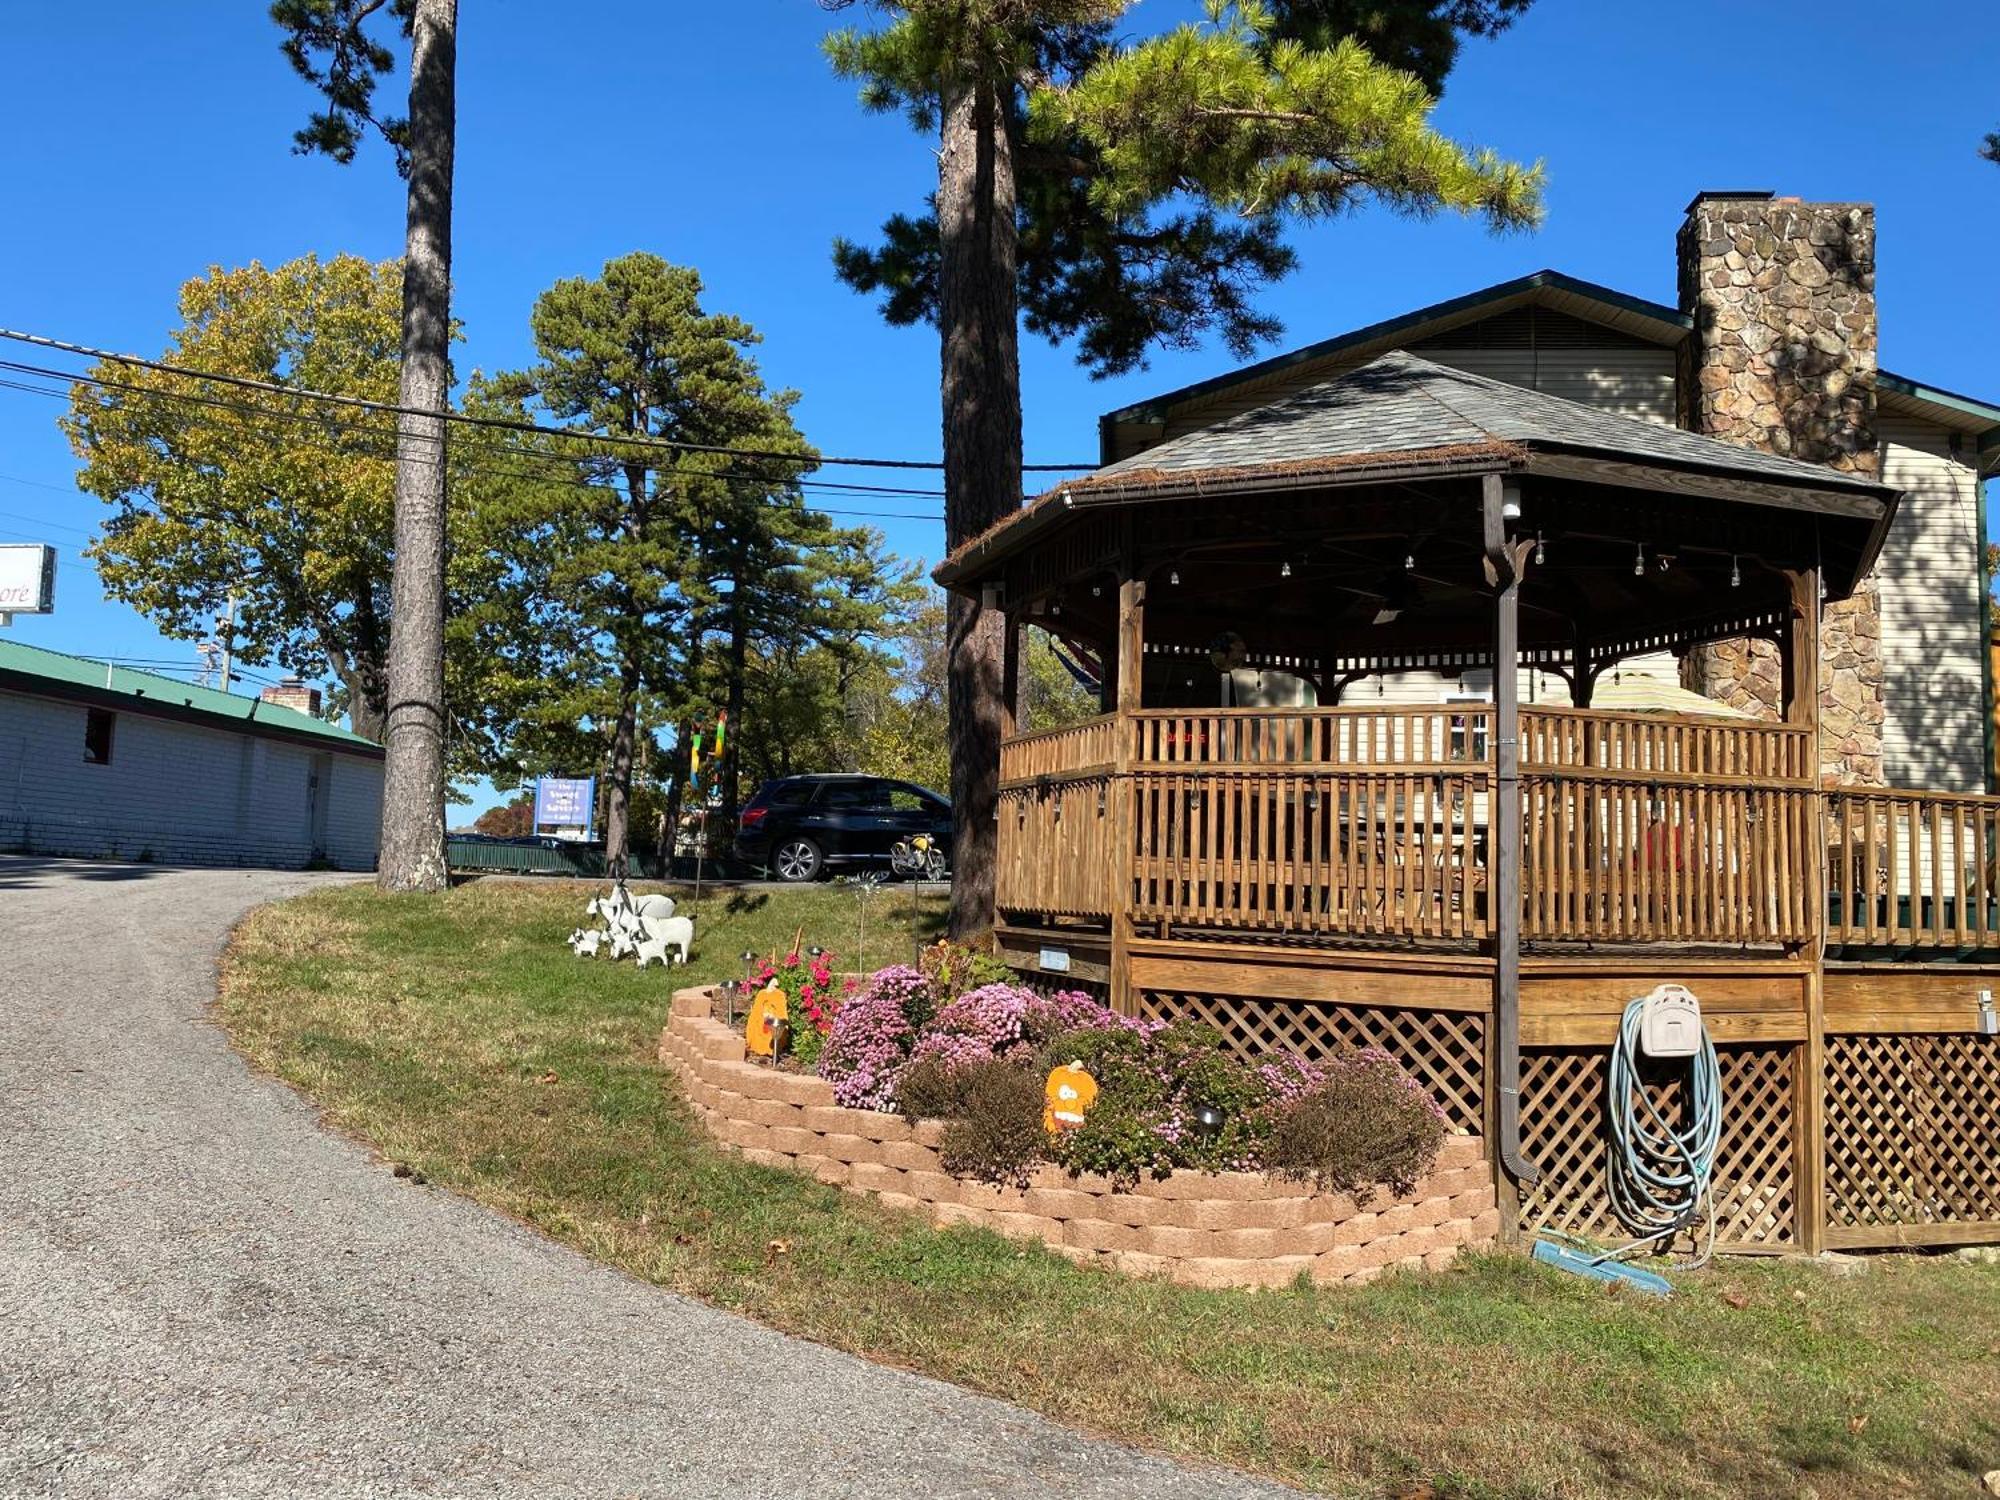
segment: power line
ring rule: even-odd
[[[309,425],[316,434],[362,437],[378,444],[373,448],[342,449],[322,444],[323,450],[393,461],[398,434],[384,427],[340,422],[184,392],[150,388],[89,376],[69,376],[61,372],[0,360],[0,368],[128,392],[149,400],[177,402],[234,413],[247,419],[245,425],[268,436],[276,436],[265,423],[277,422]],[[794,485],[915,498],[940,498],[942,492],[768,475],[648,464],[648,471],[692,476],[723,482],[751,482],[778,487]],[[589,490],[601,488],[578,481],[473,463],[459,466],[460,473],[512,478]],[[604,455],[565,455],[503,444],[496,451],[537,462],[564,465],[615,461]],[[811,505],[813,512],[834,516],[933,522],[943,520],[940,514],[863,510]],[[67,391],[0,379],[0,389],[67,399]],[[573,440],[594,441],[596,435],[574,433]],[[418,442],[436,441],[424,435],[414,435]]]
[[[837,458],[614,434],[577,434],[572,430],[519,420],[443,410],[438,411],[212,372],[123,354],[22,331],[0,328],[0,338],[82,357],[300,399],[306,399],[375,412],[554,437],[586,436],[592,441],[653,451],[703,452],[821,466],[941,471],[946,466],[940,461],[875,458]],[[1094,468],[1094,464],[1023,464],[1024,472],[1079,472]]]

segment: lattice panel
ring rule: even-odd
[[[1480,1014],[1381,1007],[1360,1007],[1258,997],[1220,997],[1145,991],[1138,998],[1140,1017],[1169,1021],[1196,1020],[1216,1027],[1239,1055],[1254,1061],[1289,1049],[1309,1058],[1326,1058],[1346,1048],[1373,1046],[1385,1050],[1422,1083],[1444,1109],[1453,1128],[1476,1133],[1484,1131],[1484,1017]]]
[[[1522,1196],[1521,1218],[1524,1229],[1551,1228],[1615,1243],[1632,1235],[1612,1214],[1606,1181],[1607,1049],[1534,1049],[1523,1054],[1522,1135],[1526,1154],[1541,1168],[1542,1179]],[[1740,1247],[1789,1243],[1796,1234],[1796,1187],[1794,1179],[1794,1046],[1743,1046],[1718,1047],[1722,1087],[1723,1124],[1715,1180],[1718,1243]],[[1667,1119],[1678,1120],[1684,1091],[1678,1081],[1648,1085]]]
[[[1826,1039],[1826,1184],[1829,1226],[1859,1227],[2000,1221],[2000,1038],[1947,1033],[1942,1035],[1834,1035]]]

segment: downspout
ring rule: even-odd
[[[1523,1154],[1520,1133],[1520,980],[1522,811],[1519,766],[1519,710],[1518,691],[1520,558],[1508,543],[1504,511],[1510,492],[1518,502],[1518,487],[1497,474],[1482,476],[1482,538],[1488,584],[1495,589],[1494,698],[1496,768],[1491,859],[1496,870],[1492,890],[1495,917],[1496,961],[1493,1017],[1498,1095],[1496,1118],[1500,1162],[1516,1183],[1531,1184],[1540,1178],[1539,1168]]]

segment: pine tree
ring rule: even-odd
[[[394,553],[379,884],[385,890],[436,891],[446,888],[445,824],[447,711],[445,706],[446,420],[449,398],[451,223],[454,161],[457,0],[275,0],[270,15],[286,34],[282,50],[297,72],[321,91],[327,104],[295,136],[297,150],[351,162],[366,128],[373,126],[388,140],[408,181],[395,501]],[[378,119],[372,111],[375,80],[393,67],[393,56],[366,28],[385,5],[411,42],[409,115],[400,119]]]
[[[1076,333],[1085,359],[1103,371],[1130,367],[1151,341],[1188,342],[1212,323],[1239,349],[1274,330],[1248,306],[1246,286],[1291,266],[1277,231],[1283,218],[1327,216],[1371,196],[1406,212],[1478,212],[1498,227],[1533,223],[1539,212],[1539,172],[1456,147],[1427,124],[1434,96],[1417,77],[1380,65],[1353,39],[1315,48],[1280,33],[1275,16],[1254,0],[1209,0],[1206,21],[1123,47],[1109,33],[1131,0],[867,0],[888,22],[878,30],[837,32],[827,43],[836,71],[862,81],[866,107],[899,110],[939,140],[934,275],[891,284],[890,316],[933,313],[940,331],[947,547],[956,547],[1019,507],[1021,496],[1019,358],[1024,225],[1095,230],[1066,253],[1084,272],[1060,279],[1060,296],[1029,291],[1029,326],[1054,336]],[[1001,616],[954,596],[947,631],[955,875],[950,932],[965,938],[992,922],[994,816],[997,804]],[[881,265],[848,247],[836,247],[837,264],[852,284],[880,284]],[[1071,153],[1068,178],[1023,175],[1034,152]],[[1153,287],[1126,288],[1112,266],[1152,264]],[[892,224],[892,240],[914,250],[929,234],[917,221]],[[1189,201],[1197,210],[1161,222],[1162,207]],[[1518,6],[1477,7],[1499,20]]]
[[[641,755],[683,766],[685,731],[670,754],[653,727],[695,718],[710,616],[746,581],[741,612],[761,590],[783,588],[783,577],[755,578],[752,568],[789,566],[780,549],[811,531],[794,483],[815,458],[789,417],[794,394],[768,391],[746,351],[759,338],[746,322],[703,310],[698,273],[637,252],[609,262],[598,277],[560,281],[538,299],[530,319],[538,362],[527,370],[475,383],[479,404],[562,425],[587,441],[557,439],[532,446],[541,470],[479,478],[514,497],[481,502],[481,512],[512,534],[482,539],[511,552],[527,611],[516,616],[514,704],[531,758],[540,759],[599,736],[606,762],[606,855],[613,875],[624,873],[631,840],[631,795]],[[733,545],[739,554],[728,590],[717,588],[718,549]],[[732,447],[797,455],[795,459],[743,459],[702,449]]]

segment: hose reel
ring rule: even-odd
[[[1713,1255],[1716,1229],[1712,1186],[1722,1127],[1722,1094],[1717,1054],[1700,1016],[1699,1000],[1684,985],[1662,984],[1625,1007],[1608,1063],[1605,1108],[1606,1181],[1613,1213],[1637,1238],[1606,1252],[1546,1229],[1534,1249],[1535,1258],[1579,1274],[1632,1283],[1663,1296],[1670,1288],[1663,1278],[1620,1264],[1627,1258],[1672,1241],[1675,1236],[1705,1226],[1703,1246],[1685,1268],[1697,1269]],[[1680,1070],[1681,1102],[1677,1119],[1661,1108],[1657,1094],[1673,1068]]]

